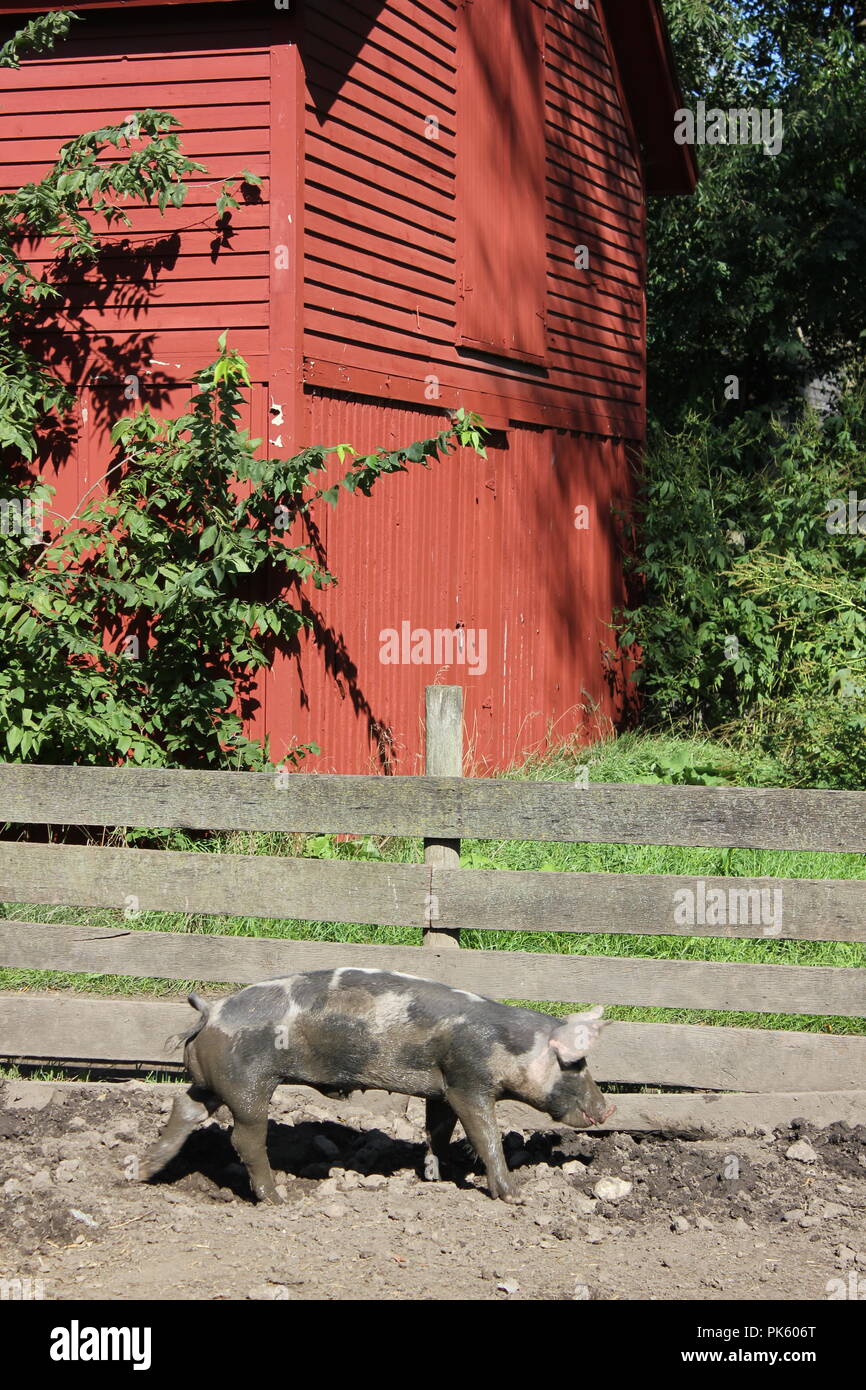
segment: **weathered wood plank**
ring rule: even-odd
[[[426,927],[432,901],[443,931],[459,928],[797,939],[866,941],[866,880],[702,879],[670,875],[553,873],[524,871],[462,870],[408,864],[45,845],[0,841],[0,901],[221,914],[286,920],[329,921]],[[697,906],[714,891],[724,891],[727,922],[684,922],[677,905],[686,893]]]
[[[429,947],[351,944],[90,927],[86,924],[48,924],[0,920],[0,967],[246,984],[299,971],[349,965],[395,969],[503,999],[639,1005],[833,1016],[866,1016],[866,969],[686,961],[502,951],[437,952]]]
[[[853,1125],[866,1123],[866,1090],[753,1094],[743,1093],[692,1092],[681,1094],[618,1093],[616,1097],[616,1110],[603,1130],[638,1132],[666,1131],[722,1137],[789,1124],[796,1117],[820,1127],[839,1121]],[[180,1081],[145,1083],[141,1081],[26,1081],[0,1082],[0,1109],[42,1109],[56,1101],[80,1102],[89,1099],[94,1088],[117,1095],[153,1091],[169,1099],[176,1095]],[[517,1102],[503,1101],[497,1107],[497,1119],[503,1131],[511,1128],[526,1131],[565,1131],[544,1113]],[[344,1113],[346,1101],[333,1101],[302,1086],[283,1086],[278,1093],[300,1105],[312,1098],[318,1110]],[[390,1102],[395,1116],[405,1113],[406,1097],[393,1095]],[[362,1110],[368,1096],[355,1092],[351,1100]],[[372,1092],[377,1108],[387,1093]]]
[[[0,768],[0,819],[13,823],[178,827],[223,830],[347,832],[441,838],[493,838],[866,852],[866,796],[865,792],[592,783],[587,789],[568,782],[432,777],[399,777],[250,773],[2,764]]]
[[[800,1117],[819,1128],[837,1122],[857,1125],[866,1123],[866,1090],[775,1093],[754,1093],[620,1094],[614,1097],[617,1108],[603,1128],[623,1132],[645,1132],[702,1133],[708,1136],[719,1137],[783,1126]],[[514,1102],[503,1102],[496,1108],[500,1125],[526,1131],[561,1129],[549,1117],[531,1107]]]
[[[425,771],[429,776],[462,777],[463,739],[463,689],[459,686],[428,686],[425,690]],[[448,930],[442,927],[437,896],[431,891],[422,944],[428,948],[435,949],[441,946],[455,948],[460,946],[460,926]],[[456,870],[460,867],[460,839],[424,838],[424,862],[432,869],[442,868]]]
[[[0,842],[0,900],[92,906],[199,913],[221,913],[259,918],[350,921],[384,925],[423,924],[431,872],[422,865],[336,861],[203,853],[40,845]]]
[[[816,1091],[861,1089],[866,1071],[866,1038],[681,1025],[614,1022],[605,1030],[593,1054],[592,1072],[599,1081],[741,1091]],[[165,1038],[187,1027],[192,1013],[186,1004],[122,998],[109,999],[64,995],[0,994],[0,1058],[28,1058],[156,1063],[178,1060],[178,1054],[165,1049]]]
[[[866,880],[735,878],[675,875],[472,870],[436,869],[432,882],[442,923],[482,929],[673,935],[742,938],[866,941]],[[725,893],[722,909],[713,921],[712,894]],[[683,909],[692,904],[692,921]]]

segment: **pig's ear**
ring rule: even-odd
[[[567,1016],[562,1025],[554,1031],[550,1039],[550,1046],[558,1055],[561,1062],[566,1064],[576,1062],[582,1059],[597,1041],[601,1030],[609,1022],[603,1018],[603,1006],[598,1005],[586,1012]]]

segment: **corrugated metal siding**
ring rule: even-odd
[[[262,710],[252,730],[270,729],[275,756],[291,743],[318,742],[323,753],[305,764],[310,770],[352,772],[421,770],[423,690],[428,683],[461,683],[466,693],[466,729],[471,765],[479,772],[500,768],[543,745],[549,732],[560,738],[587,726],[583,707],[599,707],[595,730],[619,709],[604,680],[603,650],[611,643],[607,622],[624,595],[610,506],[628,498],[628,470],[623,443],[552,430],[510,430],[507,449],[491,449],[487,462],[465,451],[426,470],[418,466],[380,482],[370,499],[345,497],[334,511],[322,506],[316,519],[329,564],[340,586],[311,596],[319,621],[319,644],[305,638],[297,655],[277,662],[266,682]],[[327,443],[350,441],[362,451],[405,444],[440,429],[446,421],[425,412],[322,395],[310,398],[309,437]],[[454,628],[457,623],[487,633],[487,671],[473,676],[465,664],[382,664],[380,636],[384,629],[399,629],[406,620],[416,629]],[[589,529],[574,528],[576,506],[589,507]]]
[[[421,402],[425,379],[435,374],[443,403],[474,405],[500,426],[510,418],[555,423],[636,438],[643,433],[643,190],[639,160],[597,8],[577,12],[568,0],[549,0],[545,7],[548,324],[547,375],[500,366],[457,350],[457,303],[455,141],[459,139],[455,73],[460,14],[452,0],[394,0],[383,10],[366,0],[306,0],[304,50],[311,97],[307,109],[306,310],[305,373],[308,383]],[[574,247],[589,246],[590,270],[574,269]],[[424,138],[430,114],[439,120],[438,140]]]

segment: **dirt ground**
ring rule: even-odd
[[[422,1103],[370,1092],[339,1103],[300,1088],[281,1087],[274,1099],[269,1137],[270,1158],[287,1197],[282,1207],[255,1206],[229,1141],[226,1111],[195,1133],[165,1174],[148,1185],[131,1180],[137,1159],[156,1136],[177,1088],[135,1081],[109,1084],[0,1082],[0,1281],[24,1280],[23,1293],[51,1299],[531,1300],[866,1299],[866,1126],[788,1129],[720,1140],[561,1131],[530,1133],[509,1129],[507,1106],[499,1106],[510,1165],[519,1172],[523,1206],[491,1201],[464,1143],[451,1147],[463,1183],[422,1181]],[[593,1191],[601,1179],[620,1179],[614,1187]]]

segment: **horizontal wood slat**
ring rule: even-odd
[[[865,792],[595,783],[584,789],[569,783],[487,779],[289,774],[283,787],[274,774],[0,764],[0,817],[12,823],[31,823],[346,832],[424,836],[495,838],[862,852],[866,849],[866,796]]]
[[[438,924],[448,929],[459,926],[486,929],[782,939],[866,941],[866,880],[698,877],[682,875],[445,869],[435,870],[430,886],[439,912]],[[724,921],[700,920],[711,916],[707,900],[718,891],[725,892]],[[676,914],[677,903],[693,903],[695,922],[686,924]]]
[[[849,1091],[756,1093],[619,1094],[615,1096],[616,1109],[608,1124],[618,1131],[700,1133],[713,1136],[734,1135],[750,1130],[778,1127],[790,1124],[793,1119],[803,1119],[819,1128],[835,1122],[857,1125],[866,1122],[866,1090]],[[558,1128],[549,1118],[531,1107],[515,1102],[500,1102],[497,1113],[500,1126],[528,1131]]]
[[[593,1054],[593,1075],[600,1081],[746,1091],[826,1091],[829,1077],[836,1090],[861,1090],[866,1066],[866,1038],[700,1026],[614,1022],[604,1032]],[[61,995],[0,994],[0,1057],[158,1063],[179,1060],[179,1054],[165,1049],[165,1038],[189,1026],[193,1011],[185,1004],[128,999],[99,999]]]
[[[866,1090],[757,1093],[690,1092],[683,1094],[617,1093],[616,1109],[608,1127],[620,1131],[643,1132],[661,1131],[713,1136],[730,1135],[789,1124],[796,1117],[820,1127],[838,1121],[854,1125],[862,1123],[866,1114]],[[91,1083],[72,1081],[26,1081],[0,1082],[0,1107],[24,1110],[43,1107],[57,1101],[70,1103],[69,1113],[74,1113],[76,1103],[88,1099],[92,1089]],[[500,1101],[496,1111],[501,1130],[558,1131],[565,1129],[542,1112],[518,1102]],[[146,1083],[137,1079],[130,1081],[98,1081],[100,1093],[127,1096],[151,1092],[169,1100],[177,1095],[180,1081]],[[302,1086],[284,1086],[277,1089],[284,1102],[290,1097],[301,1107],[313,1095],[317,1109],[328,1112],[332,1106],[344,1108],[345,1102],[333,1101]],[[366,1096],[356,1093],[353,1098],[363,1110],[366,1100],[375,1099],[377,1115],[386,1092],[371,1092]],[[405,1114],[405,1097],[391,1096],[394,1117]],[[358,1117],[358,1128],[367,1122],[362,1114]]]
[[[299,971],[349,965],[395,969],[503,999],[639,1005],[831,1016],[866,1016],[866,971],[850,968],[724,963],[480,950],[436,951],[418,946],[372,945],[161,932],[71,924],[0,921],[0,967],[246,984]]]
[[[435,912],[436,929],[551,931],[777,939],[866,941],[866,880],[786,880],[656,875],[453,869],[402,863],[47,845],[0,841],[0,902],[123,908],[234,915],[281,920],[322,921],[425,927],[428,909]],[[723,922],[700,920],[712,915],[699,904],[716,890],[726,893]],[[685,923],[675,908],[684,893],[692,894],[694,924]]]
[[[384,925],[423,925],[430,872],[420,865],[386,864],[201,853],[0,843],[0,901],[56,903],[59,896],[69,905],[226,914],[279,919],[328,920],[326,910],[335,908],[342,920]]]

